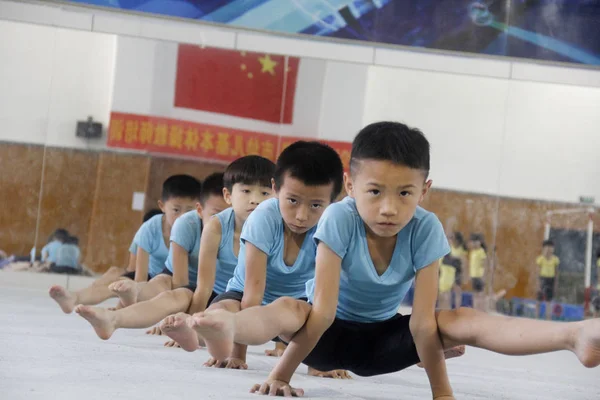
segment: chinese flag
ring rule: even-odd
[[[277,56],[268,54],[211,48],[202,48],[196,45],[180,44],[178,54],[175,100],[176,107],[207,111],[277,123],[291,124],[293,120],[293,108],[299,61],[297,57]]]

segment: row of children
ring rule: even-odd
[[[108,340],[117,328],[147,328],[162,320],[161,329],[189,352],[205,346],[212,357],[208,365],[232,368],[246,368],[246,347],[277,340],[287,345],[281,359],[264,383],[256,385],[251,391],[274,395],[301,395],[304,391],[290,387],[291,377],[301,362],[309,366],[318,375],[347,377],[347,370],[364,377],[399,371],[420,362],[428,374],[434,399],[454,399],[446,368],[445,358],[461,354],[464,345],[470,345],[509,355],[523,355],[570,349],[587,368],[600,365],[600,320],[566,324],[501,317],[466,308],[436,311],[439,276],[439,260],[451,251],[441,224],[435,215],[418,206],[431,188],[429,176],[429,143],[420,131],[399,123],[384,122],[367,125],[353,140],[349,173],[344,174],[340,158],[332,148],[317,142],[296,142],[282,152],[275,166],[261,157],[244,157],[229,164],[219,191],[209,192],[206,181],[194,211],[197,196],[166,195],[160,207],[166,212],[159,222],[146,221],[136,236],[137,251],[135,281],[124,277],[107,278],[82,292],[71,293],[60,287],[50,288],[50,294],[66,313],[74,310],[90,323],[99,337]],[[414,280],[415,292],[412,315],[399,315],[398,308]],[[90,306],[115,295],[120,298],[120,309],[112,310]],[[164,267],[156,255],[170,243]],[[344,187],[348,196],[337,203],[333,202]],[[176,215],[189,208],[189,212],[176,219]],[[146,230],[153,240],[144,241]],[[177,206],[166,206],[171,198]]]

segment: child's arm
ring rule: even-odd
[[[128,263],[128,267],[127,265],[126,270],[127,272],[131,272],[135,271],[136,267],[136,254],[129,252]]]
[[[188,271],[188,252],[181,246],[175,242],[171,241],[170,245],[170,249],[173,253],[172,260],[173,272],[173,276],[172,280],[173,284],[173,288],[177,288],[185,286],[189,284]]]
[[[289,384],[293,374],[300,364],[314,348],[322,335],[331,325],[335,318],[338,300],[342,259],[324,243],[320,242],[317,248],[314,297],[314,303],[306,323],[302,328],[293,338],[280,360],[270,374],[267,382],[270,386],[274,385],[281,387]]]
[[[413,312],[410,321],[410,330],[416,346],[419,357],[427,373],[432,390],[433,398],[446,397],[452,398],[452,389],[447,374],[442,344],[439,336],[435,310],[438,288],[438,278],[439,262],[437,261],[417,272],[415,282],[415,295],[413,305]]]
[[[222,233],[222,228],[219,219],[215,217],[210,219],[204,228],[200,246],[199,257],[197,283],[197,287],[193,297],[189,312],[191,314],[204,311],[214,287],[216,274],[216,264]]]
[[[244,287],[244,294],[241,303],[241,310],[251,307],[261,305],[266,285],[267,254],[262,251],[251,243],[247,241],[245,243],[245,267],[246,271]],[[232,352],[231,358],[236,358],[245,361],[246,357],[247,346],[236,343]]]
[[[247,241],[245,243],[246,256],[245,263],[246,272],[244,288],[244,295],[241,304],[242,309],[248,308],[254,306],[261,305],[266,285],[267,254],[262,251],[251,243]]]
[[[149,265],[149,255],[142,247],[138,246],[137,253],[135,259],[135,282],[145,282],[147,281]]]

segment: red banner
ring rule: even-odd
[[[197,123],[172,119],[113,112],[111,116],[107,145],[111,147],[141,150],[150,152],[185,156],[225,162],[228,163],[240,157],[247,155],[260,155],[275,162],[281,151],[293,143],[300,140],[316,140],[330,146],[339,153],[346,172],[349,168],[351,149],[351,143],[309,138],[281,136]]]
[[[271,122],[288,124],[292,123],[295,92],[300,58],[214,48],[202,48],[195,45],[179,44],[175,94],[175,106],[178,107],[213,112]]]
[[[178,155],[230,162],[242,156],[249,155],[260,155],[275,162],[277,155],[279,137],[275,135],[254,132],[171,119],[112,112],[111,117],[107,146],[112,147],[134,149],[152,152]]]

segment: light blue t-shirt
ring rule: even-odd
[[[233,251],[233,243],[235,227],[235,216],[233,208],[229,208],[215,215],[220,220],[221,228],[221,239],[217,257],[215,282],[213,290],[218,294],[225,292],[229,281],[232,277],[238,260]]]
[[[184,214],[176,220],[172,227],[170,241],[176,243],[187,251],[188,255],[188,272],[189,284],[195,285],[197,281],[198,258],[202,231],[203,226],[202,221],[196,210],[192,210]],[[165,266],[173,273],[173,247],[171,244]]]
[[[51,263],[56,263],[56,253],[59,247],[63,244],[62,242],[57,240],[54,240],[44,246],[41,251],[42,257],[43,260],[45,256],[46,257],[45,261]]]
[[[416,272],[441,258],[451,251],[441,223],[434,214],[418,206],[412,220],[398,233],[394,251],[389,267],[380,277],[376,271],[370,255],[366,239],[365,225],[358,213],[354,199],[347,197],[341,201],[333,204],[326,209],[319,222],[314,237],[316,243],[323,242],[342,259],[342,266],[337,310],[336,317],[340,319],[359,322],[373,322],[386,320],[396,315],[401,302],[412,285]],[[309,301],[314,301],[314,279],[306,283],[306,288]]]
[[[283,296],[301,298],[306,296],[305,286],[306,282],[314,277],[316,248],[313,238],[316,226],[307,232],[293,267],[285,265],[283,258],[284,252],[284,224],[280,210],[278,199],[274,198],[262,202],[250,215],[242,228],[238,263],[235,269],[233,277],[229,282],[227,289],[243,292],[245,280],[245,243],[249,242],[267,255],[266,278],[266,284],[262,304],[266,305]]]
[[[80,250],[78,246],[74,244],[61,244],[58,248],[56,252],[56,260],[55,262],[56,266],[67,267],[74,269],[79,269]]]
[[[165,263],[169,254],[169,250],[164,242],[162,222],[163,214],[159,214],[149,219],[149,220],[142,224],[134,238],[134,244],[145,251],[149,254],[149,262],[148,271],[149,275],[153,277],[162,272],[165,266]]]

